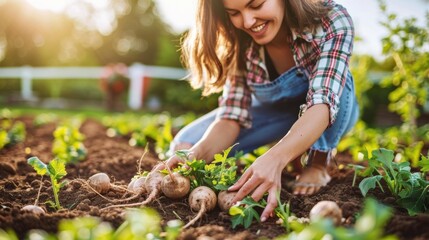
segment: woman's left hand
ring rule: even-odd
[[[235,184],[228,189],[230,191],[238,191],[233,200],[234,203],[241,200],[246,196],[250,194],[255,201],[258,201],[268,192],[267,206],[265,208],[261,216],[261,222],[265,221],[268,217],[272,216],[273,211],[277,206],[277,194],[281,189],[281,174],[284,167],[282,161],[279,159],[274,159],[265,154],[257,159],[245,172]]]

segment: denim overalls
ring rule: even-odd
[[[304,104],[307,92],[309,88],[309,81],[301,69],[295,67],[282,74],[272,82],[265,84],[253,84],[249,87],[253,90],[252,97],[252,103],[250,111],[252,116],[252,127],[248,129],[242,128],[236,141],[239,144],[234,147],[234,151],[242,151],[246,153],[250,152],[259,147],[279,140],[284,137],[298,118],[300,105]],[[320,138],[312,145],[311,149],[327,152],[335,148],[338,144],[341,138],[353,127],[357,120],[359,115],[359,109],[354,90],[353,79],[349,71],[347,76],[347,80],[340,99],[340,105],[338,114],[336,120],[332,126],[326,129]],[[171,149],[173,149],[175,143],[189,143],[194,144],[201,138],[208,127],[216,118],[217,108],[209,113],[196,120],[181,130],[175,137],[172,144]]]

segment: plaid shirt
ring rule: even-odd
[[[309,88],[306,99],[306,103],[302,108],[307,109],[316,104],[328,104],[330,111],[330,125],[334,124],[339,108],[339,101],[347,76],[349,69],[348,64],[353,48],[354,29],[352,20],[345,8],[331,1],[327,1],[334,6],[327,16],[321,19],[321,25],[313,32],[304,32],[298,33],[293,31],[293,41],[291,47],[296,65],[301,67],[309,80]],[[238,121],[241,126],[247,128],[251,127],[251,115],[249,110],[251,105],[252,84],[270,83],[270,81],[263,58],[260,50],[261,46],[253,43],[246,52],[246,62],[247,68],[245,73],[230,77],[224,87],[222,96],[219,99],[219,109],[217,117],[220,118],[229,119]]]

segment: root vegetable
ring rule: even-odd
[[[99,173],[92,175],[88,180],[89,185],[95,190],[99,193],[102,194],[107,193],[110,189],[111,185],[110,183],[110,179],[108,175],[104,173]]]
[[[165,196],[172,199],[177,199],[181,198],[185,196],[189,193],[190,189],[190,180],[187,178],[176,172],[170,175],[166,175],[163,179],[161,186],[161,189]]]
[[[27,205],[20,209],[23,211],[26,211],[31,212],[35,214],[44,214],[45,212],[46,211],[42,208],[36,205]]]
[[[320,201],[312,208],[310,212],[309,217],[311,221],[314,221],[321,218],[330,218],[333,222],[335,225],[339,225],[341,223],[342,219],[342,211],[336,203],[332,201]]]
[[[128,189],[122,186],[118,186],[110,183],[110,179],[107,174],[103,173],[98,173],[91,176],[88,180],[88,182],[77,180],[79,182],[89,185],[90,189],[94,191],[101,197],[108,201],[113,203],[117,203],[129,201],[137,198],[145,193],[145,186],[144,188],[145,176],[137,179],[133,179],[129,185]],[[106,193],[112,189],[128,192],[132,193],[133,195],[127,198],[119,199],[109,199],[102,195]]]
[[[149,193],[149,194],[145,201],[136,203],[126,204],[111,205],[102,209],[103,210],[110,208],[119,207],[125,207],[142,206],[146,205],[154,200],[159,195],[162,181],[165,175],[159,172],[155,171],[156,172],[152,172],[146,177],[145,186],[146,192]]]
[[[218,205],[222,211],[223,211],[227,212],[233,204],[232,200],[237,193],[238,192],[220,191],[218,195],[218,200],[217,198],[218,204]]]
[[[146,177],[140,177],[138,178],[133,178],[129,185],[128,184],[127,190],[136,194],[141,195],[146,193],[145,183],[146,181]]]
[[[132,179],[127,188],[127,191],[132,193],[132,196],[130,196],[127,198],[111,200],[111,202],[116,203],[124,202],[133,200],[139,197],[147,192],[145,187],[146,177],[140,177],[136,179]]]
[[[190,206],[192,210],[197,211],[198,211],[198,213],[191,221],[186,224],[183,228],[186,228],[192,225],[199,219],[203,216],[203,214],[215,208],[217,200],[216,193],[211,189],[205,186],[200,186],[196,188],[190,193],[188,201]]]

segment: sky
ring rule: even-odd
[[[383,19],[376,0],[336,0],[336,2],[346,7],[353,19],[355,26],[357,35],[361,37],[364,41],[355,44],[355,52],[361,54],[370,54],[377,58],[382,58],[381,51],[381,38],[385,36],[387,32],[383,28],[379,23]],[[197,0],[155,0],[162,17],[175,31],[179,33],[189,28],[194,23],[195,9]],[[404,18],[417,17],[419,26],[425,26],[425,13],[429,11],[429,1],[421,0],[386,0],[388,12],[397,14],[399,18]]]

